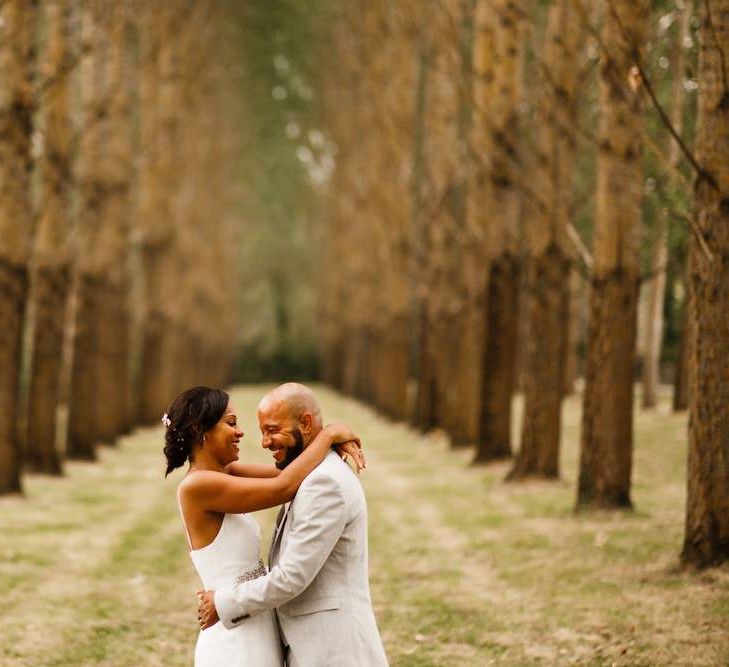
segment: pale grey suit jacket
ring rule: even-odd
[[[371,603],[368,573],[367,510],[363,490],[354,472],[333,450],[316,469],[304,480],[274,536],[269,561],[271,568],[266,576],[215,591],[215,606],[225,627],[230,628],[267,609],[276,609],[284,643],[289,646],[289,663],[305,667],[385,667],[388,663],[380,637]]]

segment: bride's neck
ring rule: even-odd
[[[225,472],[225,467],[216,460],[209,456],[203,451],[199,451],[190,461],[189,468],[189,472],[197,470],[213,471],[220,472]]]

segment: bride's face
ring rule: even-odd
[[[223,466],[239,459],[239,443],[244,434],[238,426],[234,407],[229,403],[224,414],[221,418],[210,430],[206,432],[203,447],[219,461]]]

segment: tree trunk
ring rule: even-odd
[[[104,95],[107,73],[107,36],[103,33],[105,25],[103,4],[97,1],[84,4],[81,20],[80,99],[83,122],[79,143],[78,174],[79,194],[77,246],[74,250],[77,258],[77,285],[75,338],[73,344],[68,426],[67,453],[71,458],[94,459],[94,447],[102,438],[102,430],[109,425],[103,418],[106,409],[102,397],[98,395],[103,349],[99,333],[103,320],[106,277],[97,268],[97,253],[103,251],[98,240],[104,237],[109,190],[105,173],[104,150],[108,134],[108,116],[106,112]]]
[[[24,312],[28,286],[28,266],[33,219],[30,185],[32,165],[31,151],[32,115],[32,71],[36,12],[36,3],[23,0],[8,0],[0,4],[0,18],[3,28],[3,38],[0,42],[0,155],[0,237],[3,241],[0,251],[0,347],[0,478],[0,495],[21,491],[19,440],[18,433],[20,364],[24,321]]]
[[[476,19],[477,25],[476,39],[477,53],[475,64],[477,79],[482,83],[476,90],[480,115],[475,134],[484,141],[480,149],[486,168],[480,183],[482,190],[479,209],[490,255],[484,318],[485,343],[482,362],[480,426],[479,440],[475,461],[483,462],[511,455],[511,404],[516,382],[516,368],[519,296],[521,267],[518,255],[520,242],[521,195],[518,184],[521,161],[521,108],[523,97],[523,69],[526,14],[523,3],[512,0],[500,0],[492,5],[485,2],[479,3]],[[488,24],[492,21],[493,33],[489,32]]]
[[[63,343],[65,328],[66,302],[70,285],[68,266],[36,266],[31,294],[35,307],[33,334],[33,357],[29,389],[29,411],[25,458],[28,468],[35,472],[58,475],[63,472],[56,439]]]
[[[486,338],[482,367],[483,382],[481,404],[480,435],[474,462],[481,463],[510,457],[512,453],[511,442],[511,402],[515,387],[516,344],[517,336],[519,283],[519,264],[516,258],[507,254],[492,261],[489,275],[485,330]]]
[[[711,256],[707,257],[699,243],[693,237],[690,252],[691,381],[689,431],[688,484],[685,535],[681,559],[686,564],[701,567],[717,565],[729,560],[729,458],[726,451],[729,437],[729,261],[729,101],[725,55],[729,37],[729,0],[708,0],[700,4],[701,12],[697,138],[697,158],[706,173],[696,181],[696,206],[699,228]]]
[[[47,34],[42,67],[44,87],[44,149],[40,158],[41,188],[40,217],[34,252],[34,265],[30,298],[34,301],[33,352],[30,366],[29,401],[33,413],[28,418],[26,461],[33,471],[59,475],[62,471],[56,439],[62,355],[70,280],[69,240],[71,233],[71,151],[72,133],[70,109],[70,87],[68,61],[71,56],[71,4],[66,0],[53,0],[47,3]]]
[[[586,383],[582,429],[578,507],[610,508],[631,507],[630,488],[632,461],[633,356],[636,328],[637,281],[635,275],[630,275],[624,270],[617,269],[611,274],[603,274],[601,279],[593,278],[590,306],[586,371]]]
[[[76,304],[75,321],[75,330],[72,353],[66,455],[69,459],[92,460],[96,459],[97,427],[96,390],[95,384],[97,355],[96,350],[96,323],[98,286],[93,284],[91,276],[87,274],[80,274],[77,279],[75,299]]]
[[[530,336],[527,345],[527,366],[524,378],[524,392],[525,398],[521,444],[514,466],[507,476],[509,480],[531,477],[555,478],[559,477],[559,449],[561,434],[561,413],[563,393],[569,310],[569,284],[570,260],[558,246],[554,245],[530,263],[528,280],[529,298],[529,319],[531,330],[537,333]]]
[[[481,402],[481,382],[480,361],[483,354],[483,305],[484,301],[483,266],[486,253],[469,239],[472,222],[473,206],[471,206],[472,172],[471,138],[473,129],[473,99],[474,41],[476,0],[459,0],[458,9],[461,18],[458,33],[458,62],[459,66],[455,178],[453,202],[453,218],[455,222],[456,245],[452,252],[450,286],[456,292],[454,301],[460,305],[452,315],[452,324],[449,331],[451,356],[449,366],[452,377],[448,383],[448,392],[444,406],[444,425],[449,432],[451,445],[456,447],[476,444],[479,438]]]
[[[689,401],[689,370],[690,366],[689,343],[691,338],[689,330],[688,305],[689,294],[685,291],[684,302],[681,308],[681,318],[680,341],[677,357],[674,380],[673,403],[672,407],[674,412],[684,411],[688,409]]]
[[[451,346],[454,351],[453,363],[457,365],[455,381],[452,386],[451,408],[452,416],[449,430],[452,446],[471,446],[479,441],[481,400],[481,367],[480,363],[483,353],[484,336],[483,307],[475,298],[468,298],[464,307],[454,320],[454,324],[451,331],[452,341]]]
[[[414,425],[425,433],[438,425],[438,412],[439,394],[436,369],[436,364],[432,348],[435,337],[432,329],[428,328],[425,312],[420,315],[423,321],[417,329],[420,336],[418,348],[417,379],[417,390],[414,415]]]
[[[646,329],[644,354],[642,364],[642,407],[647,408],[652,408],[656,406],[658,401],[658,388],[660,381],[660,355],[662,347],[663,327],[663,308],[667,277],[668,247],[668,236],[667,213],[664,209],[657,213],[655,222],[656,226],[653,247],[653,253],[651,264],[653,273],[648,287],[649,291],[645,309],[646,315],[645,323]]]
[[[567,227],[570,213],[575,149],[575,138],[569,129],[574,126],[576,115],[575,100],[577,85],[577,73],[574,64],[578,58],[578,23],[576,14],[568,0],[559,0],[550,6],[545,49],[545,66],[549,71],[539,108],[541,154],[536,176],[539,195],[544,201],[544,206],[536,208],[528,239],[530,248],[527,273],[527,311],[529,335],[524,373],[524,389],[525,399],[520,452],[507,478],[511,480],[532,476],[555,478],[559,476],[559,450],[561,431],[561,411],[565,378],[570,309],[570,258],[567,253]]]
[[[645,352],[643,362],[643,392],[642,403],[644,408],[651,408],[656,406],[658,399],[658,388],[660,381],[660,361],[663,338],[663,315],[667,275],[668,253],[668,210],[662,208],[658,213],[656,220],[654,251],[651,265],[652,279],[649,283],[649,294],[647,302]],[[681,134],[683,126],[684,104],[686,93],[684,85],[685,51],[684,43],[689,33],[692,3],[686,2],[680,11],[679,26],[671,53],[670,71],[674,73],[670,114],[671,123],[677,132]],[[680,149],[677,143],[671,138],[668,157],[669,167],[666,191],[672,191],[678,186],[673,171],[678,167],[681,157]]]
[[[173,221],[174,185],[178,137],[177,119],[174,107],[178,71],[169,32],[174,8],[149,5],[144,8],[140,77],[141,133],[142,155],[139,168],[140,198],[139,211],[144,290],[139,383],[140,417],[144,423],[155,423],[174,395],[174,353],[181,349],[175,342],[180,324],[172,319],[172,312],[179,306],[179,291],[174,288],[178,277],[173,253],[183,231],[175,233]]]
[[[567,348],[565,361],[564,384],[563,391],[565,395],[573,395],[576,390],[576,382],[579,376],[579,350],[583,340],[584,302],[584,290],[583,279],[576,267],[573,266],[570,274],[568,330],[567,335]]]
[[[100,185],[105,193],[103,211],[103,226],[96,236],[94,274],[102,278],[103,297],[99,303],[100,311],[97,315],[98,331],[97,401],[99,410],[98,435],[101,441],[111,445],[120,434],[129,430],[130,415],[129,402],[129,335],[130,331],[128,257],[129,248],[130,188],[132,173],[132,148],[131,105],[128,46],[128,18],[124,4],[116,4],[104,17],[103,27],[109,46],[103,97],[107,119],[103,125],[104,150],[97,167]]]
[[[21,491],[19,442],[17,428],[19,381],[24,308],[27,291],[27,265],[13,263],[3,256],[0,260],[0,292],[3,296],[0,306],[2,310],[0,318],[4,324],[0,329],[0,366],[3,370],[0,388],[0,494],[12,493]],[[5,124],[2,111],[0,111],[0,127]]]
[[[407,399],[408,357],[409,351],[408,342],[403,333],[406,329],[402,318],[394,320],[390,330],[381,333],[384,352],[381,360],[375,360],[376,365],[382,363],[382,370],[377,375],[379,386],[378,392],[379,398],[379,405],[383,412],[390,417],[397,420],[404,420],[407,416],[406,412],[408,403]]]
[[[640,53],[648,21],[648,3],[644,0],[617,0],[609,4],[605,14],[601,38],[606,50],[602,56],[600,91],[601,115],[599,133],[598,175],[596,201],[594,264],[591,280],[588,339],[577,508],[629,508],[633,442],[633,378],[639,269],[638,239],[641,216],[642,172],[642,130],[643,120],[640,85],[636,80],[632,53]]]

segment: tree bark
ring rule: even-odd
[[[574,64],[578,59],[578,42],[579,34],[577,16],[569,0],[557,0],[550,8],[546,35],[544,86],[539,107],[540,139],[541,148],[536,177],[539,195],[544,201],[543,207],[537,206],[528,239],[530,252],[527,261],[527,311],[529,335],[524,373],[524,392],[525,398],[521,444],[515,463],[507,478],[511,480],[533,476],[556,479],[559,474],[559,450],[561,431],[561,410],[565,379],[569,327],[570,275],[571,260],[567,251],[567,227],[570,215],[575,147],[575,138],[571,131],[576,119],[576,104],[577,74]]]
[[[690,324],[688,316],[688,303],[689,295],[686,291],[684,298],[684,302],[681,308],[681,319],[680,340],[675,371],[672,410],[676,412],[684,411],[688,409],[690,356],[689,353],[689,344],[690,338],[689,328]]]
[[[98,167],[101,188],[105,191],[103,225],[96,238],[94,274],[102,279],[102,293],[97,314],[98,332],[97,402],[99,410],[98,435],[103,442],[110,444],[130,427],[129,388],[130,367],[129,360],[129,335],[131,324],[129,306],[129,277],[128,273],[129,249],[130,190],[132,175],[131,89],[129,48],[127,38],[129,25],[126,7],[120,3],[109,9],[104,18],[103,30],[109,43],[103,97],[107,119],[103,125],[104,149]]]
[[[477,43],[476,72],[482,83],[477,90],[481,130],[475,133],[483,139],[482,154],[487,170],[481,182],[483,208],[479,207],[486,235],[486,246],[489,250],[488,275],[483,284],[488,286],[485,299],[484,332],[485,337],[481,381],[480,432],[475,462],[483,462],[511,455],[511,404],[516,382],[516,370],[519,296],[521,268],[519,254],[522,201],[517,182],[521,157],[521,108],[523,97],[524,34],[527,16],[523,3],[512,0],[500,0],[491,6],[485,2],[479,3],[477,14]],[[488,21],[493,21],[493,33],[488,33]]]
[[[72,354],[66,454],[67,458],[75,460],[95,460],[97,439],[96,381],[96,365],[98,357],[96,350],[96,336],[98,305],[97,300],[100,290],[98,285],[93,284],[93,278],[88,274],[78,274],[75,297],[76,307],[75,318],[75,329]]]
[[[27,290],[27,265],[13,263],[3,256],[0,260],[0,292],[2,296],[0,317],[4,324],[0,331],[0,365],[3,369],[2,380],[0,387],[0,494],[21,492],[21,462],[17,429],[20,364],[24,309]],[[0,128],[3,119],[0,111]]]
[[[565,395],[573,395],[576,390],[576,382],[579,376],[580,369],[579,350],[583,342],[584,302],[584,296],[585,288],[582,277],[574,265],[570,273],[568,330],[567,335],[567,347],[565,363],[565,374],[563,391]]]
[[[700,4],[701,11],[697,137],[697,159],[705,171],[696,181],[696,208],[699,228],[711,256],[707,256],[697,241],[692,237],[690,257],[691,380],[689,430],[688,487],[684,544],[681,557],[685,564],[700,567],[714,566],[729,560],[729,458],[726,451],[729,438],[729,263],[729,117],[729,89],[727,81],[726,46],[729,42],[729,0],[708,0]]]
[[[3,38],[0,42],[0,140],[0,238],[4,239],[0,253],[0,353],[0,486],[0,494],[21,492],[21,475],[18,425],[20,368],[25,306],[28,287],[28,266],[33,223],[33,212],[30,189],[32,168],[31,147],[32,121],[32,68],[34,61],[34,40],[37,3],[23,0],[8,0],[0,4],[0,18],[3,28]]]
[[[40,217],[34,252],[34,265],[30,298],[34,301],[33,351],[30,365],[29,402],[31,412],[28,419],[27,440],[25,459],[32,471],[61,475],[62,467],[56,439],[62,356],[70,282],[70,262],[69,243],[72,225],[71,212],[71,161],[72,125],[70,110],[70,75],[68,64],[71,54],[71,3],[67,0],[51,0],[47,5],[47,35],[42,64],[44,133],[44,149],[39,161],[41,180]]]
[[[601,37],[605,50],[602,55],[600,86],[601,115],[599,133],[598,175],[596,202],[594,261],[591,283],[585,389],[583,410],[577,508],[628,508],[632,506],[630,495],[633,441],[633,378],[639,269],[638,233],[641,218],[642,170],[642,131],[643,119],[640,87],[634,68],[633,53],[640,54],[648,21],[648,3],[644,0],[617,0],[607,5]]]
[[[148,5],[143,8],[141,41],[142,49],[140,72],[141,137],[142,153],[139,169],[140,196],[139,207],[141,250],[143,273],[143,309],[140,357],[141,372],[138,377],[139,413],[142,422],[150,424],[157,422],[163,410],[174,395],[175,378],[171,375],[175,362],[174,356],[179,347],[176,342],[179,324],[172,319],[172,310],[176,308],[174,283],[178,280],[173,254],[181,233],[175,234],[172,215],[175,192],[173,185],[178,136],[177,118],[174,109],[177,66],[169,40],[173,38],[169,32],[174,8]]]
[[[79,194],[77,246],[74,250],[77,258],[75,333],[73,344],[67,443],[67,454],[70,458],[93,459],[95,445],[103,440],[108,424],[103,418],[108,407],[103,403],[108,397],[99,395],[99,381],[103,368],[100,328],[103,324],[106,276],[99,270],[97,253],[102,252],[109,192],[104,157],[104,149],[108,134],[108,114],[105,108],[108,58],[108,42],[105,34],[104,7],[100,0],[84,4],[81,21],[80,102],[83,122],[79,144],[78,174]]]
[[[480,434],[474,462],[483,463],[510,457],[512,453],[511,442],[511,402],[515,387],[516,346],[518,317],[519,277],[519,260],[507,253],[491,262],[485,324],[486,337],[482,368],[482,383]]]
[[[668,252],[668,210],[662,208],[657,214],[653,257],[651,265],[652,279],[649,283],[649,294],[646,307],[646,334],[642,386],[643,390],[642,403],[644,408],[656,407],[658,400],[658,388],[660,381],[660,361],[663,338],[663,314],[667,276]],[[689,33],[692,3],[686,2],[680,12],[675,42],[671,51],[669,69],[673,74],[670,119],[672,126],[680,135],[683,127],[684,103],[686,93],[684,85],[685,51],[684,43]],[[681,158],[680,149],[677,142],[670,140],[666,189],[671,192],[677,185],[673,170],[677,168]]]
[[[513,480],[528,477],[559,478],[559,449],[561,434],[561,412],[564,389],[565,358],[567,349],[567,326],[569,314],[569,284],[570,260],[558,246],[554,245],[545,252],[530,262],[528,281],[529,289],[529,321],[533,332],[539,332],[530,336],[527,345],[527,366],[524,378],[524,390],[525,400],[520,451],[506,479]]]

